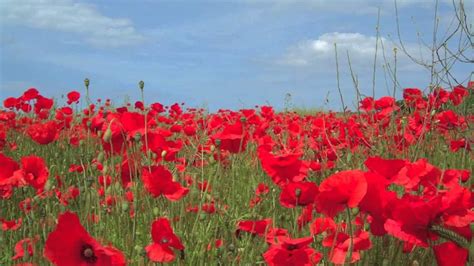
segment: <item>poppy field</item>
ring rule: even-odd
[[[416,88],[406,88],[399,100],[389,96],[374,98],[365,96],[354,110],[342,112],[317,112],[305,114],[289,111],[281,112],[270,106],[257,106],[253,109],[208,111],[177,104],[166,106],[158,102],[148,102],[143,81],[136,93],[141,99],[133,104],[117,105],[108,100],[89,99],[89,81],[85,80],[86,90],[70,91],[64,100],[49,98],[34,87],[4,100],[0,113],[0,247],[0,265],[298,265],[473,265],[474,261],[474,201],[472,172],[474,168],[472,149],[474,142],[474,83],[426,91]]]

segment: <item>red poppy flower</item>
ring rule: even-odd
[[[389,184],[384,176],[371,172],[367,172],[365,175],[367,182],[367,192],[362,200],[359,205],[360,210],[371,215],[370,226],[371,233],[377,236],[381,236],[387,234],[384,228],[384,224],[387,218],[386,212],[386,208],[389,203],[396,198],[396,193],[387,189]],[[385,175],[390,176],[391,174]]]
[[[54,141],[58,138],[59,134],[58,130],[58,126],[55,121],[49,121],[45,123],[37,123],[33,124],[28,128],[27,132],[28,134],[31,138],[33,140],[39,144],[45,145],[50,143]]]
[[[309,244],[312,243],[313,239],[312,237],[306,237],[294,239],[287,237],[279,237],[279,243],[271,245],[269,249],[263,254],[264,259],[267,264],[273,266],[286,266],[291,265],[298,266],[302,265],[306,266],[315,265],[322,259],[322,254],[309,247]]]
[[[175,258],[175,254],[171,248],[183,251],[184,250],[184,246],[181,241],[174,233],[167,218],[159,218],[153,222],[151,231],[153,243],[149,245],[145,248],[147,255],[149,259],[155,262],[172,262]]]
[[[12,260],[16,260],[21,259],[25,256],[25,250],[31,258],[32,255],[33,257],[34,251],[33,249],[34,239],[28,238],[24,238],[16,243],[14,248],[15,252],[15,254],[12,258]]]
[[[437,114],[435,117],[437,122],[438,122],[438,129],[442,132],[443,132],[457,128],[462,126],[466,123],[465,122],[464,118],[460,116],[455,112],[452,110],[447,110]]]
[[[407,163],[406,166],[401,169],[394,181],[395,184],[401,185],[410,190],[417,189],[419,184],[421,184],[425,186],[435,190],[437,185],[439,182],[442,172],[436,167],[430,164],[427,160],[423,158],[416,161],[412,163]]]
[[[153,110],[158,113],[161,113],[165,111],[165,110],[162,104],[157,102],[156,103],[152,103],[150,106],[152,109]]]
[[[219,147],[220,149],[228,151],[231,153],[238,153],[246,150],[247,143],[248,137],[244,132],[244,128],[241,122],[238,121],[233,124],[229,124],[225,125],[223,131],[215,134],[211,136],[211,138],[215,145]]]
[[[312,182],[292,182],[285,185],[284,186],[280,194],[280,204],[287,208],[293,208],[296,206],[305,206],[314,203],[316,196],[318,192],[318,188],[316,184]]]
[[[368,112],[372,111],[374,109],[374,105],[375,103],[373,98],[371,97],[367,97],[362,100],[361,100],[360,104],[360,108],[365,111]]]
[[[442,182],[445,186],[450,188],[458,186],[460,182],[467,182],[471,176],[471,172],[469,170],[459,169],[461,170],[455,169],[447,169],[443,172],[442,177]]]
[[[333,219],[325,217],[320,217],[322,218],[316,218],[312,224],[310,225],[310,229],[311,235],[317,235],[321,233],[326,232],[330,234],[333,234],[336,230],[337,226]]]
[[[423,94],[421,90],[417,88],[405,88],[403,91],[403,97],[406,103],[412,103],[419,99],[423,98]]]
[[[430,105],[436,107],[434,108],[438,108],[443,104],[444,104],[448,102],[450,93],[445,90],[441,88],[438,88],[434,90],[432,94],[429,95],[429,97]]]
[[[70,104],[79,102],[80,97],[80,93],[76,91],[72,91],[67,94],[68,102],[67,100],[67,104],[69,104],[70,106]]]
[[[376,173],[384,177],[388,181],[392,181],[396,176],[401,169],[408,163],[404,160],[396,159],[384,159],[380,157],[369,157],[364,163],[367,168],[372,172]]]
[[[32,155],[33,156],[26,156],[21,158],[21,169],[15,172],[15,176],[22,180],[28,184],[35,188],[38,193],[43,191],[44,187],[49,176],[49,172],[45,162],[41,157],[36,156]]]
[[[461,149],[465,149],[467,151],[471,151],[471,147],[469,141],[465,140],[467,139],[461,138],[463,139],[452,140],[450,143],[450,150],[454,152],[456,152]]]
[[[330,255],[330,261],[337,265],[342,265],[346,260],[347,254],[349,250],[351,239],[349,235],[343,232],[338,232],[337,234],[333,234],[327,237],[323,241],[323,246],[332,248],[332,251]],[[353,263],[357,262],[360,258],[360,251],[370,249],[372,246],[369,236],[368,232],[359,230],[352,238],[352,246],[351,248],[352,256],[348,262]]]
[[[262,165],[263,169],[271,178],[274,183],[281,186],[289,182],[298,182],[302,181],[306,178],[309,167],[309,163],[299,159],[302,154],[298,153],[293,153],[278,155],[274,155],[260,147],[258,151],[258,156]]]
[[[18,163],[9,157],[5,156],[4,154],[0,152],[0,198],[6,199],[12,196],[14,186],[18,186],[18,183],[13,175],[16,170],[20,169]]]
[[[454,87],[452,92],[450,93],[449,97],[454,106],[461,104],[465,97],[467,97],[469,94],[468,90],[464,87],[461,85],[457,85],[459,86]]]
[[[14,108],[17,105],[18,99],[14,97],[9,97],[5,99],[3,103],[5,108],[10,109]]]
[[[125,258],[120,251],[111,246],[102,246],[92,237],[88,233],[81,224],[77,215],[67,211],[59,216],[58,223],[54,231],[49,234],[45,244],[44,254],[47,259],[57,266],[82,265],[93,265],[102,266],[109,265],[113,266],[126,265]]]
[[[128,136],[133,137],[134,137],[136,133],[141,133],[139,134],[144,135],[145,131],[145,116],[139,113],[133,112],[124,112],[120,117],[120,121],[123,126],[124,130],[128,133]]]
[[[35,109],[35,113],[38,113],[43,110],[50,110],[52,107],[54,103],[53,99],[47,98],[40,95],[39,94],[36,98],[36,102],[34,107]]]
[[[189,191],[189,189],[184,187],[178,182],[173,181],[172,175],[170,171],[161,165],[158,166],[152,166],[150,172],[148,167],[142,167],[142,178],[145,188],[151,193],[153,197],[158,197],[163,194],[168,200],[176,201],[180,199],[186,195]]]
[[[395,101],[396,100],[392,97],[386,96],[385,97],[381,97],[381,98],[375,101],[375,108],[378,110],[386,109],[391,108],[394,106],[396,106]]]
[[[143,102],[139,101],[136,101],[134,105],[135,108],[143,111],[144,110],[144,106]]]
[[[239,221],[237,224],[237,235],[239,235],[241,231],[250,233],[251,234],[259,236],[264,236],[267,232],[272,226],[272,220],[269,218],[261,220],[247,220]]]
[[[451,241],[447,241],[441,244],[433,246],[433,250],[435,254],[438,266],[465,266],[468,260],[469,250],[465,248],[459,246]],[[464,227],[450,227],[447,229],[454,231],[458,234],[465,238],[468,242],[472,241],[472,232],[469,226]]]
[[[22,98],[25,101],[29,101],[38,97],[39,93],[39,91],[35,88],[29,88],[23,93]]]
[[[20,218],[17,220],[8,220],[1,218],[0,217],[0,221],[2,225],[2,230],[5,231],[11,230],[14,231],[20,228],[22,224],[22,218]]]
[[[442,213],[441,217],[445,225],[452,226],[460,228],[474,223],[474,211],[471,210],[473,206],[472,197],[472,193],[470,189],[463,187],[458,184],[456,184],[447,191],[442,196],[442,206],[439,206],[440,210]]]
[[[146,144],[148,144],[148,149],[158,155],[158,160],[173,161],[176,159],[176,155],[181,149],[183,145],[181,141],[179,140],[174,141],[165,139],[171,135],[171,132],[163,130],[159,131],[149,132],[141,139],[143,144],[142,149],[144,152],[146,149]]]
[[[316,209],[320,212],[325,214],[330,217],[332,217],[336,215],[347,207],[352,208],[357,207],[359,203],[364,197],[367,191],[367,182],[363,172],[359,170],[347,170],[331,175],[321,183],[319,188],[320,192],[316,200]]]
[[[391,210],[389,216],[384,225],[386,231],[393,236],[402,240],[419,246],[428,247],[428,240],[435,238],[435,235],[429,231],[432,224],[441,212],[441,199],[439,196],[428,201],[414,196],[407,195],[400,199],[396,199],[390,203],[392,209]]]

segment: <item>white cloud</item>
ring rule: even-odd
[[[316,39],[303,41],[288,49],[286,54],[276,62],[281,65],[301,67],[318,67],[323,70],[330,65],[334,65],[335,59],[335,48],[334,44],[337,44],[338,56],[341,62],[347,63],[347,53],[348,51],[353,66],[357,68],[364,67],[368,68],[373,66],[373,61],[376,49],[376,42],[377,38],[374,36],[369,36],[359,33],[348,33],[332,32],[321,35]],[[394,44],[389,40],[380,36],[378,49],[379,64],[382,63],[382,43],[386,56],[392,59]],[[407,68],[412,64],[406,56],[405,57],[400,50],[398,54],[398,62],[402,68]],[[406,43],[405,47],[410,54],[417,56],[420,52],[417,45],[410,43]]]
[[[76,3],[71,0],[4,0],[1,4],[1,22],[23,25],[34,28],[73,33],[80,35],[87,43],[97,46],[106,47],[113,47],[129,45],[141,42],[145,39],[134,27],[132,23],[129,19],[119,18],[111,18],[100,13],[94,6],[81,3]]]
[[[368,56],[373,56],[375,52],[376,37],[368,36],[358,33],[345,33],[333,32],[331,33],[326,33],[313,40],[307,40],[300,43],[293,47],[289,48],[288,52],[279,62],[283,64],[299,66],[303,66],[312,65],[330,59],[334,59],[335,53],[335,49],[334,45],[336,42],[339,53],[347,51],[356,60],[364,58]],[[385,37],[380,39],[385,42]]]

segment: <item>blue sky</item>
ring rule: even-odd
[[[207,107],[213,110],[220,108],[246,108],[269,103],[279,108],[283,107],[286,92],[292,94],[292,105],[303,107],[322,107],[336,109],[340,107],[337,89],[334,52],[334,42],[339,48],[341,87],[347,105],[354,106],[356,97],[347,62],[348,52],[362,93],[369,95],[372,90],[372,70],[375,50],[377,13],[379,8],[381,13],[380,32],[388,63],[393,64],[392,50],[396,36],[394,2],[390,0],[361,0],[357,1],[301,0],[183,1],[162,1],[142,0],[138,1],[22,0],[1,0],[0,5],[1,40],[0,99],[20,95],[27,87],[37,87],[44,95],[59,98],[70,90],[84,91],[82,82],[86,76],[91,80],[91,97],[109,98],[121,104],[128,95],[131,101],[139,99],[138,80],[145,80],[146,101],[165,103],[184,102],[189,106]],[[418,49],[417,31],[427,43],[432,35],[434,0],[398,0],[402,34],[408,50],[426,56],[428,51]],[[411,62],[399,52],[397,70],[402,87],[427,87],[429,79],[429,73]],[[379,50],[376,80],[376,96],[385,96],[392,87],[391,80],[385,81],[383,57]],[[449,1],[441,0],[439,12],[441,28],[446,28],[453,15]],[[467,65],[459,65],[454,70],[457,77],[466,78],[472,70]]]

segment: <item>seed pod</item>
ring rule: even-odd
[[[101,151],[98,155],[97,157],[97,161],[101,163],[103,163],[104,159],[104,152]]]

